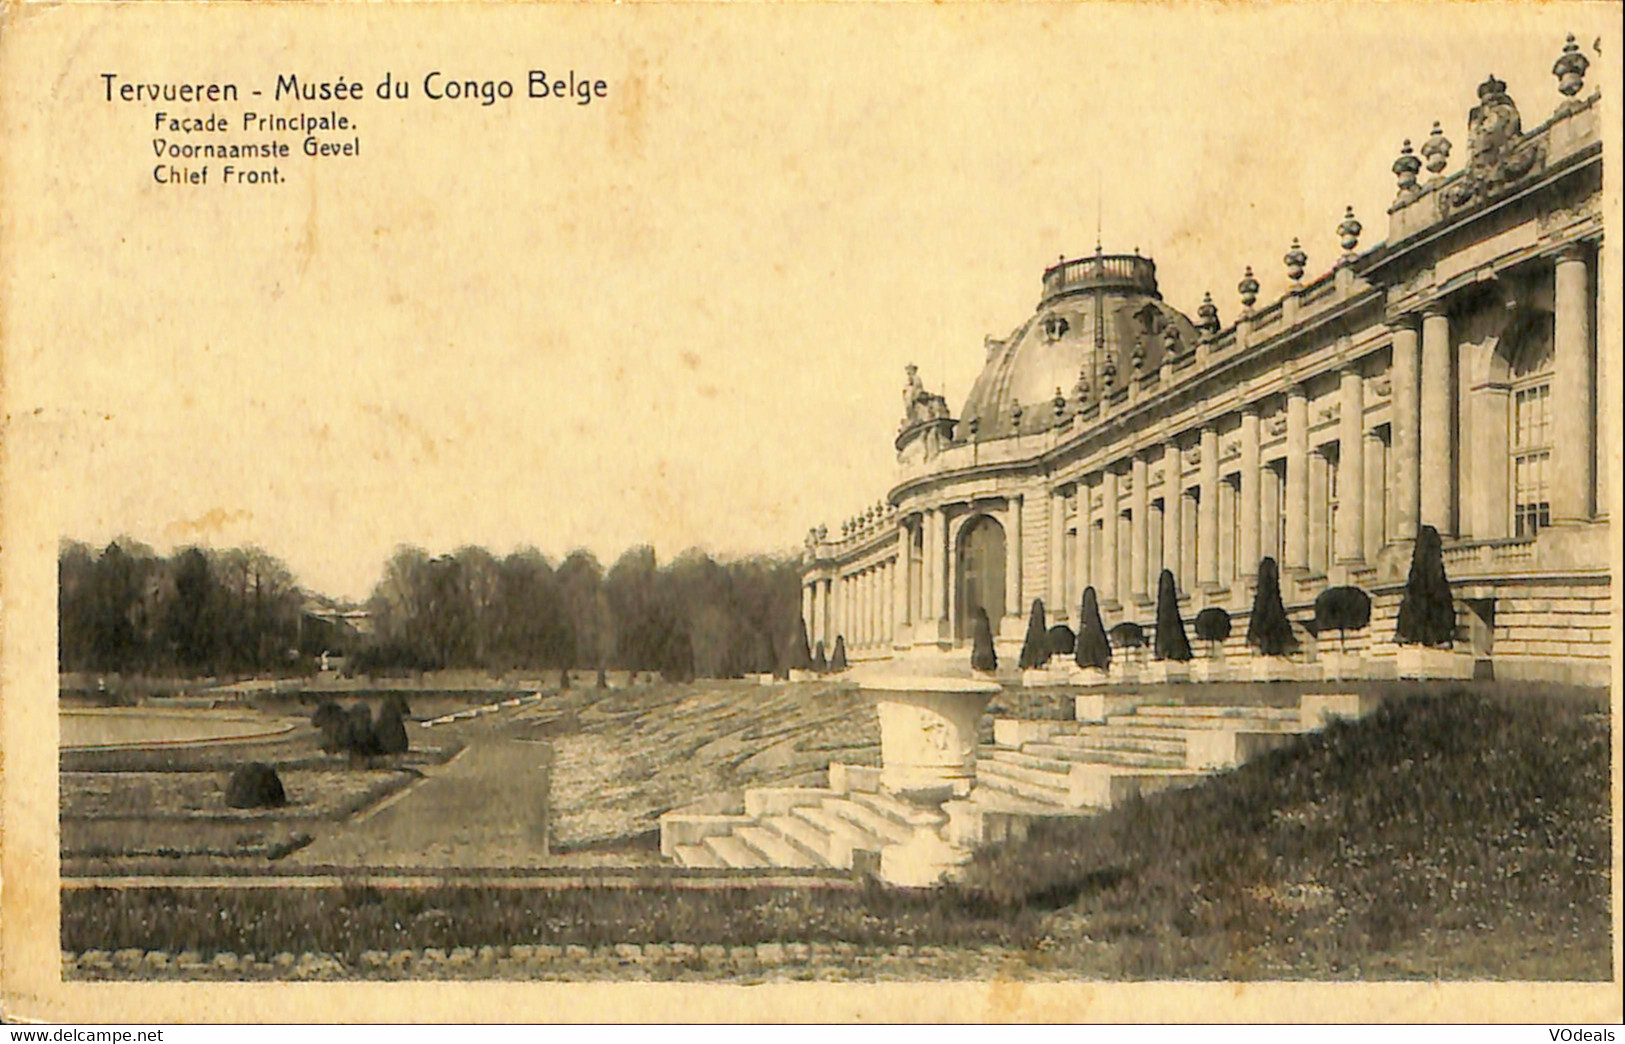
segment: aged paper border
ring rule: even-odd
[[[1276,983],[986,983],[698,985],[554,983],[521,984],[424,982],[405,984],[64,983],[59,980],[55,672],[55,560],[58,534],[48,492],[39,488],[55,462],[47,434],[27,424],[27,405],[7,398],[0,494],[0,655],[0,837],[0,916],[4,1011],[9,1020],[180,1022],[374,1021],[379,1022],[665,1022],[984,1022],[1577,1022],[1620,1020],[1621,731],[1620,546],[1615,547],[1613,687],[1614,982],[1598,984],[1456,983],[1328,984]],[[52,4],[12,3],[0,23],[0,60],[47,30]],[[1620,217],[1620,123],[1605,119],[1605,194],[1612,228]],[[26,285],[27,260],[0,247],[0,325]],[[29,115],[0,105],[6,151],[38,147]],[[1621,303],[1618,293],[1606,293],[1603,329],[1612,374],[1620,373]],[[1620,39],[1617,25],[1604,50],[1602,81],[1618,100]],[[1605,242],[1604,272],[1622,271],[1617,235]],[[1620,459],[1612,458],[1613,518],[1620,519]],[[696,7],[701,19],[728,19],[727,5]],[[1606,390],[1616,432],[1620,430],[1618,386]],[[11,218],[27,202],[6,198],[0,183],[0,201]],[[1436,4],[1441,32],[1447,32],[1453,5]],[[7,342],[6,357],[28,348]]]

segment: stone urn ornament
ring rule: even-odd
[[[896,886],[921,888],[934,886],[953,876],[971,857],[971,850],[951,842],[946,833],[949,817],[943,806],[951,800],[968,797],[975,783],[979,724],[987,705],[1003,688],[996,682],[973,678],[876,676],[863,680],[860,690],[874,703],[881,730],[881,790],[905,804],[908,836],[881,848],[879,877]]]

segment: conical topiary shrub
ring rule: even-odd
[[[1397,644],[1448,647],[1453,643],[1455,631],[1455,613],[1449,584],[1444,567],[1440,537],[1434,526],[1422,525],[1419,530],[1397,619],[1395,636]]]
[[[239,767],[233,771],[226,788],[225,799],[227,806],[234,808],[259,808],[280,807],[286,804],[286,794],[278,774],[273,766],[262,762],[253,762]]]
[[[562,691],[570,689],[571,683],[570,672],[568,668],[561,668],[559,680],[559,689]]]
[[[1216,606],[1210,606],[1199,611],[1193,621],[1194,628],[1198,639],[1211,643],[1214,653],[1218,645],[1230,636],[1232,628],[1231,618],[1228,612]]]
[[[1246,638],[1248,645],[1258,649],[1265,656],[1283,657],[1297,648],[1298,642],[1293,632],[1282,601],[1279,583],[1278,567],[1273,557],[1266,556],[1260,562],[1255,596],[1249,619]]]
[[[599,667],[597,671],[596,686],[599,689],[608,689],[607,674],[605,668]]]
[[[1358,630],[1367,626],[1370,620],[1371,604],[1369,596],[1358,587],[1342,586],[1325,589],[1314,602],[1315,623],[1317,634],[1322,631],[1334,629],[1339,632],[1339,652],[1345,651],[1344,638],[1347,630]]]
[[[797,626],[797,633],[789,646],[789,669],[802,671],[809,670],[812,666],[812,659],[809,649],[808,634],[805,619],[798,619]]]
[[[1163,569],[1159,578],[1156,628],[1154,654],[1156,660],[1187,662],[1193,657],[1179,609],[1174,578],[1171,570]]]
[[[828,659],[823,641],[819,640],[816,645],[812,658],[812,670],[818,673],[826,673],[830,670]]]
[[[1075,639],[1074,658],[1078,666],[1104,671],[1109,668],[1112,651],[1099,611],[1097,595],[1094,586],[1087,586],[1084,592],[1080,612],[1080,627]]]
[[[1027,629],[1017,665],[1023,670],[1040,668],[1047,664],[1050,654],[1048,643],[1045,608],[1041,599],[1033,599]]]
[[[990,623],[985,609],[978,606],[975,611],[971,665],[974,670],[991,673],[997,670],[997,656],[994,646]]]
[[[1059,624],[1049,628],[1048,635],[1048,644],[1052,656],[1065,656],[1073,653],[1076,641],[1076,637],[1071,628],[1063,624]]]
[[[848,663],[843,635],[837,634],[834,650],[830,662],[830,671],[834,673],[842,672],[848,669]]]

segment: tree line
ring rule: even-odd
[[[62,670],[198,674],[262,673],[310,670],[321,652],[349,655],[351,673],[391,673],[452,668],[481,668],[496,673],[522,668],[655,670],[676,679],[784,670],[798,657],[800,594],[797,563],[789,557],[757,556],[721,562],[695,549],[661,565],[650,547],[628,549],[606,570],[592,553],[578,549],[556,564],[532,548],[499,557],[477,546],[434,557],[418,547],[401,547],[391,556],[369,600],[370,634],[357,634],[306,611],[309,602],[334,603],[300,590],[286,566],[260,549],[207,550],[189,547],[164,557],[130,541],[118,541],[99,552],[83,544],[65,544],[59,559]]]

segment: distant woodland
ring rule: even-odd
[[[606,570],[590,552],[576,550],[556,564],[534,549],[498,557],[477,546],[434,557],[413,546],[396,549],[366,605],[366,625],[354,628],[335,611],[351,607],[301,589],[284,563],[258,548],[213,549],[185,548],[166,556],[127,539],[98,550],[81,543],[66,543],[59,555],[59,657],[61,670],[174,676],[279,675],[313,672],[322,654],[344,657],[350,674],[393,674],[450,668],[480,668],[496,673],[525,668],[654,670],[678,678],[783,670],[799,639],[799,584],[794,560],[764,556],[725,561],[691,550],[662,565],[648,546],[627,550]]]

